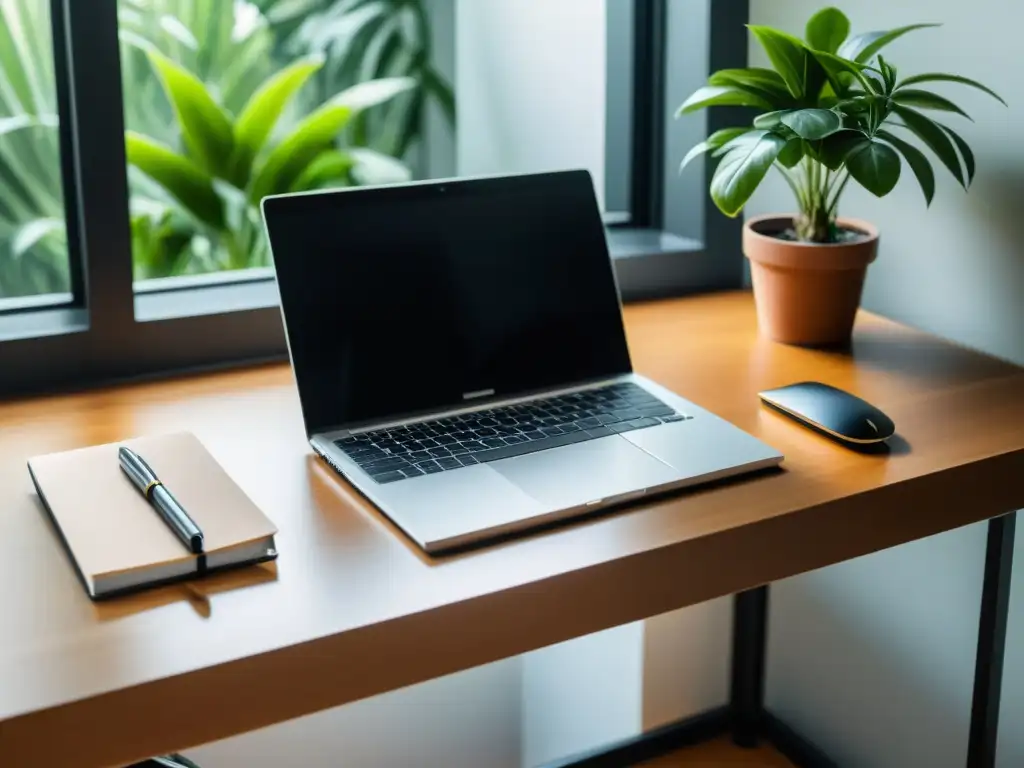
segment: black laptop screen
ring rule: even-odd
[[[355,191],[267,200],[265,210],[291,352],[308,431],[459,404],[484,392],[506,395],[630,371],[630,365],[604,232],[589,175],[583,171],[550,174]]]

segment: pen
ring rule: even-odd
[[[146,462],[137,453],[125,447],[120,447],[118,453],[120,467],[153,507],[164,521],[193,554],[203,554],[204,546],[203,533],[170,492],[166,488]]]

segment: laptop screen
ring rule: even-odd
[[[630,364],[604,231],[589,173],[569,172],[391,187],[269,199],[264,206],[294,369],[309,433],[354,423],[459,405],[478,397],[511,395],[630,371]]]

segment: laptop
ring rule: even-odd
[[[314,450],[429,554],[456,549],[673,489],[778,465],[783,455],[735,426],[632,371],[614,273],[591,177],[587,171],[564,172],[415,183],[274,196],[263,199],[262,209],[277,276],[285,328],[307,435]]]

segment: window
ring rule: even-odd
[[[597,181],[625,297],[741,284],[738,226],[712,214],[699,172],[680,180],[674,170],[683,146],[716,126],[671,121],[675,106],[715,68],[744,65],[748,0],[603,0],[89,0],[0,0],[0,394],[284,357],[286,353],[270,259],[264,243],[257,204],[263,194],[457,175],[587,166]]]
[[[70,279],[65,226],[55,69],[54,64],[49,0],[0,0],[0,209],[0,310],[44,305],[69,300]]]

